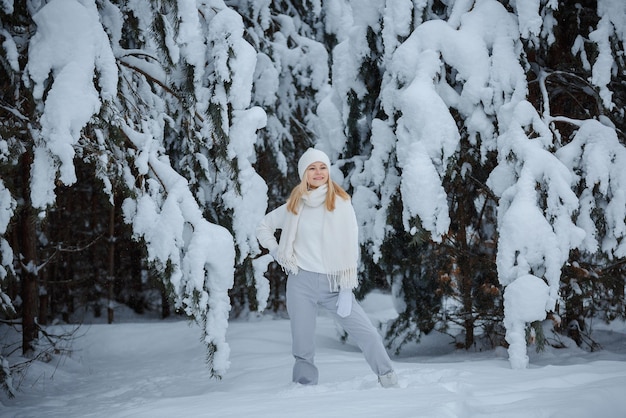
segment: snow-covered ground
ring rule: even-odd
[[[437,417],[521,417],[614,418],[626,416],[626,328],[598,331],[595,336],[603,345],[603,350],[591,353],[575,348],[548,350],[538,355],[530,348],[531,362],[527,369],[511,369],[504,349],[476,353],[452,350],[442,339],[430,338],[411,350],[411,356],[393,357],[399,377],[399,388],[381,389],[358,349],[349,343],[341,343],[331,317],[321,315],[318,320],[317,363],[320,370],[320,384],[311,388],[292,384],[289,320],[264,317],[256,321],[231,321],[227,335],[231,350],[231,367],[221,381],[211,380],[204,362],[205,352],[198,327],[183,320],[162,321],[127,318],[113,325],[97,323],[81,326],[69,356],[55,357],[52,362],[31,364],[25,377],[14,382],[20,389],[14,400],[1,396],[0,417],[234,417],[278,418],[283,417]],[[375,294],[364,301],[363,305],[375,322],[389,315],[391,303],[386,296]]]

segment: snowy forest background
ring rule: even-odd
[[[258,246],[253,232],[261,216],[284,201],[297,179],[295,161],[308,146],[325,150],[333,161],[332,176],[350,192],[358,216],[362,249],[360,298],[374,290],[393,293],[399,315],[385,330],[388,347],[393,351],[433,330],[450,333],[459,348],[507,346],[512,367],[525,368],[527,343],[559,345],[562,334],[590,351],[596,348],[589,336],[591,322],[625,319],[626,189],[625,107],[626,103],[626,4],[621,0],[392,0],[234,1],[211,0],[1,0],[0,5],[0,327],[19,331],[20,345],[2,341],[0,381],[7,392],[12,392],[10,357],[18,351],[27,358],[42,356],[47,324],[80,322],[86,311],[115,322],[115,307],[124,303],[139,313],[159,310],[162,316],[187,315],[200,324],[212,375],[221,376],[228,370],[229,347],[225,337],[228,320],[264,312],[283,316],[285,275]]]

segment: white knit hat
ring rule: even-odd
[[[298,173],[301,180],[304,178],[305,172],[308,166],[316,162],[321,162],[327,165],[330,173],[330,166],[331,168],[330,160],[326,153],[320,150],[312,148],[308,148],[303,154],[300,158],[298,162]]]

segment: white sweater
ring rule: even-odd
[[[326,273],[322,257],[322,251],[323,239],[322,235],[325,210],[324,204],[314,207],[304,205],[301,210],[294,246],[294,251],[296,258],[298,267],[304,270],[319,273]],[[276,230],[282,230],[287,214],[286,203],[266,215],[257,228],[256,232],[257,238],[261,246],[272,252],[277,249],[278,243],[274,235]]]

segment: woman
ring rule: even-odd
[[[357,266],[359,255],[358,232],[355,214],[348,194],[336,183],[330,179],[330,161],[328,156],[320,150],[310,148],[299,158],[298,171],[301,182],[293,189],[287,203],[267,214],[257,229],[257,237],[260,243],[289,274],[287,282],[287,309],[290,319],[292,338],[292,352],[295,359],[292,378],[294,382],[307,385],[318,383],[318,370],[314,363],[315,347],[315,326],[318,307],[330,309],[341,326],[358,344],[371,368],[378,376],[378,380],[383,387],[397,386],[397,377],[379,334],[355,299],[352,290],[358,285]],[[281,230],[281,237],[278,243],[274,234],[276,230]]]

